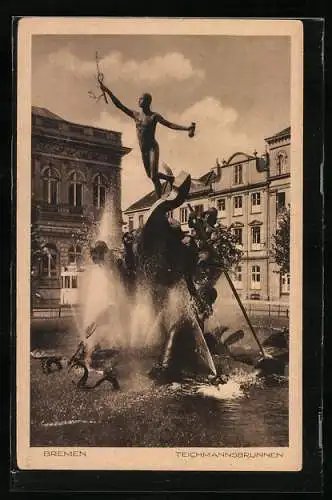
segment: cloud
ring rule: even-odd
[[[189,140],[187,133],[175,132],[160,126],[157,133],[161,151],[160,158],[176,170],[183,169],[189,171],[194,178],[202,175],[215,165],[215,158],[227,158],[236,151],[252,152],[255,147],[247,134],[237,131],[238,112],[233,108],[225,106],[216,98],[208,96],[197,102],[179,114],[171,114],[168,118],[178,124],[188,125],[192,122],[196,122],[196,136]]]
[[[197,130],[194,138],[188,138],[187,132],[174,131],[158,125],[157,132],[157,137],[160,147],[160,164],[165,161],[177,174],[182,170],[189,171],[194,178],[202,175],[215,165],[216,158],[227,160],[230,155],[237,151],[252,153],[255,146],[247,135],[237,130],[238,112],[231,107],[225,107],[218,99],[208,96],[192,105],[181,114],[170,114],[164,117],[178,124],[188,125],[194,120],[197,125]],[[151,181],[147,178],[143,167],[137,142],[134,123],[116,111],[111,113],[103,111],[93,125],[99,127],[121,131],[124,145],[133,148],[132,152],[123,159],[122,167],[122,200],[123,208],[127,208],[133,202],[153,189]]]
[[[159,83],[169,79],[179,80],[187,80],[194,77],[202,79],[205,75],[204,70],[193,68],[191,61],[181,53],[177,52],[171,52],[140,61],[132,59],[125,59],[121,52],[113,51],[106,55],[100,62],[101,69],[105,74],[107,81],[115,81],[119,80],[128,81],[134,81],[138,80],[150,83]],[[48,57],[49,63],[54,66],[73,73],[81,77],[90,77],[96,73],[96,65],[95,61],[83,61],[66,48],[51,53]]]

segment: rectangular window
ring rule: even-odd
[[[128,221],[128,230],[129,232],[133,231],[134,227],[134,220],[133,216],[129,216]]]
[[[218,215],[221,217],[225,217],[226,215],[226,199],[224,198],[222,198],[217,200],[217,205]]]
[[[237,243],[238,245],[242,245],[243,243],[243,229],[241,228],[235,228],[234,230],[234,234],[236,238]]]
[[[234,199],[234,215],[241,215],[243,214],[242,201],[242,196],[235,196]]]
[[[70,276],[65,276],[65,284],[64,288],[69,289],[70,287]]]
[[[242,266],[238,266],[235,268],[234,277],[234,284],[237,289],[239,289],[243,287],[242,276]]]
[[[188,219],[188,209],[186,208],[180,208],[180,222],[183,223],[187,223]]]
[[[77,263],[76,262],[76,257],[74,253],[70,252],[68,254],[68,261],[69,265]]]
[[[260,266],[258,265],[254,265],[253,267],[252,265],[251,280],[251,288],[256,290],[261,288],[261,275]]]
[[[144,223],[144,215],[140,214],[142,215],[139,215],[139,226],[140,228],[143,227]]]
[[[204,205],[202,204],[198,204],[200,205],[195,205],[194,208],[196,215],[201,216],[203,215],[204,209]]]
[[[290,293],[290,274],[285,274],[281,276],[281,292],[282,294],[286,294]]]
[[[252,213],[257,213],[261,211],[261,196],[260,192],[256,192],[258,193],[252,193],[251,198],[251,209]]]
[[[276,160],[277,166],[277,171],[278,175],[283,175],[281,174],[287,173],[287,156],[285,152],[280,152],[277,156]]]
[[[234,168],[234,184],[242,184],[243,182],[243,169],[242,165],[235,165]]]
[[[72,276],[72,288],[76,288],[74,289],[78,288],[78,281],[77,276]]]
[[[261,248],[261,230],[260,226],[255,226],[251,228],[252,250],[260,250]]]
[[[253,244],[257,244],[261,242],[260,239],[260,227],[258,226],[254,226],[252,229],[252,242]]]
[[[278,192],[276,198],[276,208],[277,214],[285,208],[285,192]]]

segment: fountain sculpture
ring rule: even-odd
[[[83,312],[80,325],[81,339],[77,350],[67,364],[69,368],[80,366],[84,373],[79,383],[81,387],[93,387],[87,384],[90,369],[102,366],[103,380],[111,381],[115,389],[120,388],[113,369],[113,360],[119,352],[132,351],[143,354],[150,353],[155,361],[148,373],[155,380],[169,382],[181,380],[185,377],[193,377],[217,384],[225,382],[223,374],[217,372],[213,356],[220,348],[220,339],[224,330],[205,331],[206,322],[213,312],[213,305],[217,297],[216,284],[222,273],[224,273],[262,355],[257,365],[267,372],[280,370],[280,363],[267,355],[253,328],[227,272],[241,258],[234,239],[230,245],[231,235],[217,224],[217,209],[211,208],[202,214],[197,214],[188,203],[190,212],[188,224],[193,234],[184,234],[179,223],[166,215],[187,201],[191,183],[191,175],[183,171],[176,178],[168,167],[166,175],[159,172],[159,148],[154,136],[157,123],[178,130],[189,131],[189,137],[195,136],[195,122],[186,127],[171,123],[150,109],[151,96],[145,93],[139,100],[140,111],[133,111],[123,105],[103,83],[104,75],[100,72],[97,60],[97,79],[106,103],[106,93],[117,107],[135,121],[144,167],[155,186],[157,200],[151,208],[143,227],[133,232],[124,234],[122,251],[116,251],[106,228],[112,225],[112,209],[105,210],[98,235],[90,250],[92,264],[87,272],[82,288],[81,301]],[[222,343],[224,348],[242,338],[243,332],[239,330]],[[59,370],[62,366],[60,359],[42,365],[50,367],[52,363]],[[101,348],[101,343],[107,339],[106,348]],[[167,180],[162,186],[160,179]]]
[[[241,329],[222,340],[225,328],[206,329],[207,320],[213,315],[213,306],[217,298],[216,284],[220,277],[224,273],[258,344],[262,356],[258,360],[241,356],[237,360],[258,368],[266,374],[283,372],[285,362],[267,355],[254,330],[226,270],[237,262],[241,255],[236,249],[235,241],[229,242],[230,233],[217,225],[217,209],[211,208],[199,216],[189,205],[190,213],[188,224],[193,234],[184,233],[179,223],[168,217],[168,213],[184,203],[189,193],[191,178],[189,174],[181,172],[150,209],[144,226],[138,230],[123,235],[123,245],[121,251],[112,248],[112,243],[104,229],[105,220],[100,224],[101,229],[90,249],[92,263],[82,284],[82,316],[80,324],[81,339],[74,355],[64,363],[61,357],[42,358],[44,371],[50,373],[52,368],[61,369],[65,363],[69,369],[80,367],[84,372],[78,383],[79,388],[91,389],[106,381],[110,382],[115,390],[121,388],[114,369],[119,355],[139,357],[150,356],[152,362],[147,374],[158,383],[177,382],[188,379],[218,385],[227,381],[227,376],[215,367],[214,356],[240,340],[244,335]],[[89,383],[90,370],[99,370],[102,377],[94,384]],[[113,216],[105,209],[104,220]]]

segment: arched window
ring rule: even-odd
[[[279,152],[277,155],[276,161],[277,163],[277,175],[281,175],[285,173],[287,173],[287,154],[284,152]]]
[[[83,180],[81,175],[77,172],[73,172],[69,177],[69,197],[68,195],[69,204],[74,207],[82,207],[83,201]]]
[[[57,266],[58,258],[58,252],[56,246],[53,244],[47,244],[45,248],[45,253],[42,258],[40,264],[40,275],[44,277],[48,277],[49,278],[58,276],[58,270]]]
[[[82,249],[80,245],[73,245],[69,248],[68,253],[68,264],[74,264],[78,265],[81,263],[82,259]]]
[[[56,205],[58,201],[58,196],[59,176],[55,169],[51,167],[47,167],[43,172],[42,177],[42,193],[43,201],[49,204]]]
[[[95,207],[100,208],[105,208],[106,196],[107,184],[106,180],[103,175],[98,174],[94,179],[93,184],[93,203]]]

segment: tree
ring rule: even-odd
[[[81,221],[79,226],[73,229],[71,236],[72,241],[86,249],[89,249],[93,243],[96,239],[98,234],[99,224],[93,213],[89,213],[84,216],[82,216]]]
[[[31,307],[32,309],[34,300],[37,295],[39,272],[40,263],[43,258],[47,253],[48,249],[47,248],[45,239],[42,237],[39,224],[38,225],[39,213],[40,207],[34,203],[31,208],[31,231],[30,235],[31,247],[31,264],[30,275],[31,279],[30,283],[31,297]]]
[[[290,208],[288,207],[282,211],[279,215],[278,220],[278,226],[276,232],[272,237],[272,255],[280,269],[279,270],[280,274],[288,274],[290,270]]]
[[[46,247],[46,243],[44,239],[41,234],[40,228],[38,223],[39,215],[39,205],[33,205],[31,209],[31,266],[33,271],[37,266],[42,257],[45,255]]]
[[[241,259],[243,255],[242,251],[238,246],[238,241],[236,236],[233,232],[232,227],[224,229],[220,228],[216,229],[215,234],[215,242],[212,244],[218,256],[218,260],[223,270],[229,271],[238,264]]]

